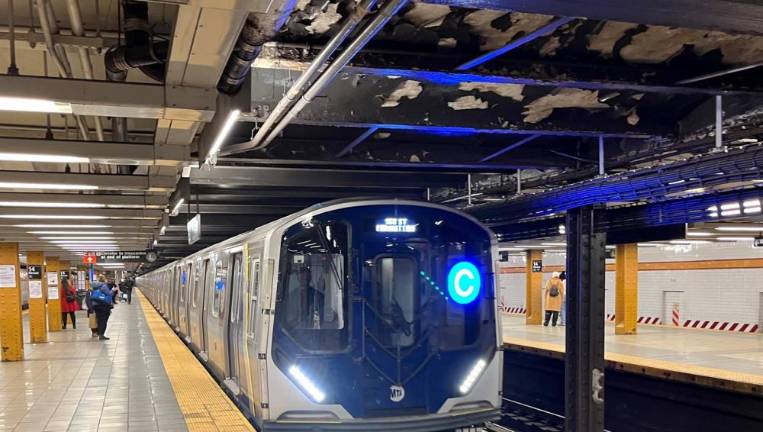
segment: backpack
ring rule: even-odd
[[[104,292],[99,288],[90,292],[90,297],[91,301],[95,304],[107,304],[110,302],[108,298],[109,296],[108,294]]]
[[[549,292],[549,294],[551,297],[555,297],[559,296],[560,292],[559,288],[557,283],[555,283],[551,285]]]

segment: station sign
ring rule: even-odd
[[[542,272],[543,269],[542,260],[532,260],[532,272],[537,273]]]
[[[755,237],[754,240],[753,247],[763,247],[763,237],[758,236],[760,237]]]
[[[191,245],[200,240],[201,236],[201,215],[197,214],[187,222],[187,226],[188,244]]]
[[[83,256],[83,264],[89,265],[91,264],[95,264],[97,263],[97,259],[96,255],[92,254],[87,254]]]
[[[151,251],[101,251],[93,254],[95,262],[106,263],[140,262],[151,261],[151,258],[156,259],[156,254]]]

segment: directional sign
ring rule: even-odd
[[[97,258],[95,255],[91,254],[88,254],[83,256],[83,264],[96,264],[97,262]]]

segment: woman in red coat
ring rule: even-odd
[[[64,276],[61,281],[61,305],[63,329],[67,329],[67,315],[71,316],[72,326],[76,330],[76,317],[75,313],[79,308],[76,288],[69,283],[68,277]]]

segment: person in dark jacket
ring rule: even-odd
[[[61,292],[60,297],[61,301],[61,305],[63,329],[67,329],[67,316],[71,316],[72,327],[76,330],[76,315],[75,313],[79,308],[76,288],[69,283],[68,277],[64,276],[61,280]]]
[[[113,291],[106,282],[106,278],[101,274],[91,285],[91,292],[89,298],[90,302],[89,305],[95,312],[97,323],[97,333],[99,337],[99,340],[109,340],[110,338],[106,337],[105,333],[113,304],[114,298]],[[101,295],[100,296],[93,294],[97,291],[100,291]],[[96,297],[103,297],[105,300],[96,300]]]

